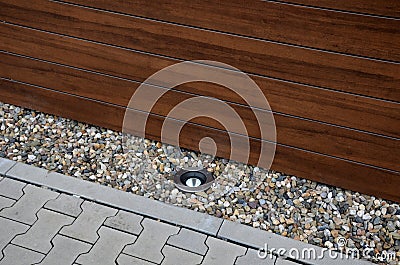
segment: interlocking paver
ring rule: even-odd
[[[5,175],[8,170],[13,167],[16,163],[17,162],[8,159],[2,158],[0,158],[0,175]]]
[[[4,218],[0,217],[0,252],[13,238],[17,235],[23,233],[24,233],[30,228],[27,225],[17,222]],[[1,252],[0,253],[0,260],[3,256]]]
[[[58,195],[58,193],[45,189],[30,185],[27,185],[23,190],[24,194],[12,207],[4,209],[0,211],[0,215],[4,217],[22,222],[28,224],[32,225],[37,219],[36,214],[39,210],[48,200],[55,199]]]
[[[219,218],[202,213],[189,210],[184,208],[166,204],[155,200],[149,200],[145,197],[129,193],[125,193],[113,188],[96,184],[83,180],[63,175],[55,172],[47,173],[47,171],[38,172],[34,166],[18,163],[6,174],[15,178],[34,183],[72,194],[76,194],[86,198],[110,205],[117,206],[128,211],[138,213],[165,221],[171,223],[177,224],[186,227],[211,235],[216,235],[223,221]],[[35,174],[29,175],[29,170],[35,171]]]
[[[118,265],[153,265],[157,263],[154,263],[142,260],[143,259],[136,258],[125,254],[121,254],[118,258],[117,261]]]
[[[52,241],[54,246],[48,254],[40,264],[41,265],[71,265],[80,254],[88,252],[92,246],[90,244],[60,235],[56,235]]]
[[[4,258],[0,261],[0,265],[23,265],[34,264],[39,262],[43,259],[44,255],[21,247],[10,244],[3,250],[4,252]]]
[[[161,254],[161,250],[170,236],[177,233],[179,230],[179,228],[163,223],[159,222],[149,219],[144,219],[142,222],[143,230],[135,243],[126,247],[124,253],[147,260],[152,262],[159,263],[163,260],[163,255]]]
[[[23,189],[26,185],[26,183],[7,178],[4,178],[0,183],[0,195],[3,196],[17,200],[23,196]]]
[[[163,247],[162,253],[163,253],[165,257],[162,263],[162,265],[195,265],[200,264],[203,258],[203,256],[193,253],[180,249],[167,245]]]
[[[203,261],[204,264],[211,265],[233,265],[237,257],[242,256],[246,253],[246,248],[215,238],[209,237],[206,242],[209,249]]]
[[[115,264],[116,259],[123,249],[127,244],[132,244],[136,240],[136,236],[103,226],[98,231],[100,237],[89,253],[78,256],[77,263],[87,265],[110,264]]]
[[[44,206],[45,208],[58,212],[68,215],[76,217],[83,211],[80,207],[83,202],[83,199],[77,197],[64,194],[59,194],[61,195],[54,200],[48,201]]]
[[[264,252],[260,253],[261,255],[260,254],[261,257],[258,256],[257,250],[252,249],[248,249],[245,255],[237,258],[235,265],[274,265],[275,263],[276,257],[269,254],[265,254]]]
[[[48,253],[52,247],[51,240],[63,226],[67,225],[72,223],[74,219],[72,217],[44,209],[42,209],[37,213],[38,219],[30,229],[25,234],[16,236],[12,242],[12,243],[30,249],[43,253]]]
[[[2,208],[7,208],[12,206],[15,202],[15,200],[12,200],[12,199],[0,196],[0,210],[4,209]]]
[[[268,244],[268,248],[295,248],[300,251],[306,248],[315,248],[318,254],[322,248],[264,231],[213,217],[203,213],[194,212],[107,187],[55,173],[48,174],[47,170],[9,161],[4,162],[0,161],[0,176],[2,169],[2,163],[8,167],[7,177],[0,177],[0,215],[7,218],[0,217],[0,250],[4,249],[5,257],[0,251],[0,264],[31,264],[42,260],[41,264],[49,265],[78,264],[82,265],[99,264],[115,264],[116,258],[119,265],[136,264],[146,265],[157,264],[199,264],[203,258],[202,264],[209,265],[218,264],[255,265],[259,264],[294,265],[299,264],[284,256],[277,258],[268,256],[264,259],[259,258],[255,249]],[[62,194],[27,184],[25,182],[41,185],[71,194],[77,194],[78,197]],[[330,259],[325,256],[323,260],[312,261],[319,265],[338,264],[337,260]],[[372,264],[370,262],[350,259],[339,264]],[[149,216],[154,219],[145,219],[140,215]],[[170,224],[178,224],[180,228]],[[46,257],[42,254],[48,252]],[[223,241],[227,238],[230,242]]]
[[[205,243],[207,236],[203,234],[190,230],[183,228],[182,228],[177,235],[173,235],[168,239],[167,244],[181,248],[190,251],[197,253],[201,255],[205,255],[208,249]]]
[[[90,202],[85,201],[82,205],[83,212],[79,215],[72,225],[67,226],[63,227],[60,233],[76,239],[91,243],[95,243],[98,238],[97,231],[103,223],[107,217],[114,216],[117,212],[117,210],[112,208]]]
[[[142,226],[140,224],[143,219],[143,217],[136,214],[131,213],[124,211],[119,211],[116,216],[110,217],[104,222],[104,225],[129,233],[137,235],[139,235],[142,230]]]

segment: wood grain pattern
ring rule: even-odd
[[[342,158],[393,170],[400,171],[400,166],[397,159],[400,155],[400,148],[392,148],[400,145],[400,141],[341,128],[275,113],[274,115],[277,128],[277,139],[279,143]],[[6,78],[53,89],[58,91],[81,96],[121,106],[127,106],[131,97],[138,87],[139,83],[86,72],[57,65],[11,55],[0,52],[0,76]],[[172,90],[163,96],[152,109],[152,113],[167,117],[171,109],[183,101],[193,97],[193,95]],[[250,137],[261,138],[259,126],[255,115],[249,107],[230,103],[228,104],[239,114],[247,129]],[[192,121],[195,123],[223,130],[225,129],[221,124],[211,119],[202,117]],[[216,86],[210,91],[215,91],[223,88]],[[387,152],[394,154],[386,157]],[[202,87],[202,82],[196,85]],[[262,110],[255,110],[256,114]],[[263,139],[272,140],[267,138]]]
[[[389,19],[296,6],[273,2],[252,0],[248,1],[240,0],[220,1],[216,2],[211,0],[180,0],[172,1],[156,0],[152,1],[140,0],[129,1],[117,0],[111,2],[107,0],[68,0],[68,2],[151,18],[204,28],[211,29],[286,43],[370,57],[400,61],[400,20]]]
[[[250,76],[258,84],[270,103],[273,111],[280,112],[339,125],[390,136],[400,138],[400,133],[398,129],[399,104],[350,95],[342,93],[323,90],[263,78],[256,76]],[[159,70],[176,62],[170,59],[126,50],[46,33],[4,24],[0,28],[0,49],[33,57],[52,61],[142,82],[149,76]],[[220,90],[210,89],[210,85],[196,86],[190,83],[176,89],[202,95],[212,96],[223,100],[241,103],[239,95],[227,90]],[[263,101],[258,104],[263,107]]]
[[[146,1],[142,0],[122,1],[88,0],[46,1],[0,0],[0,101],[19,105],[120,131],[127,103],[142,81],[157,71],[185,60],[206,59],[228,63],[246,72],[259,86],[271,105],[277,127],[276,155],[271,168],[286,173],[400,202],[398,187],[400,183],[400,63],[400,19],[393,18],[398,10],[388,13],[387,7],[399,4],[389,0],[385,8],[371,0],[347,2],[340,0],[335,2],[307,0],[269,1],[250,0],[214,1],[206,0]],[[221,116],[221,122],[204,117],[196,117],[187,123],[166,117],[175,105],[198,95],[216,98],[224,101],[240,115],[250,136],[250,160],[237,159],[242,162],[258,163],[261,149],[275,147],[268,135],[262,138],[255,114],[272,111],[264,104],[262,97],[256,97],[249,86],[244,90],[255,99],[252,105],[257,108],[254,114],[241,96],[226,88],[208,83],[193,82],[175,87],[163,96],[151,110],[146,128],[146,137],[160,141],[164,120],[184,125],[180,135],[180,146],[197,150],[199,139],[209,136],[218,144],[218,156],[229,157],[231,152],[246,153],[244,141],[233,151],[224,123],[229,121],[228,116]],[[216,75],[216,65],[209,65],[207,75]],[[134,134],[139,133],[136,122],[131,129]],[[228,71],[231,81],[238,71]],[[140,108],[129,112],[144,115]],[[154,103],[141,100],[145,107]],[[184,77],[193,77],[197,73],[191,72]],[[372,13],[380,16],[355,13],[350,12]],[[165,143],[173,143],[171,138],[166,138]],[[167,87],[169,83],[156,83]],[[272,125],[264,122],[263,128]]]
[[[368,14],[400,18],[400,1],[396,0],[386,0],[382,1],[370,0],[353,0],[349,1],[347,0],[337,0],[333,1],[329,0],[286,0],[282,1],[278,0],[278,2],[283,2],[290,3],[307,5],[317,7],[334,9],[346,11],[357,12]]]
[[[392,63],[366,59],[284,45],[197,29],[121,15],[104,12],[42,0],[33,1],[15,0],[11,3],[7,0],[1,0],[0,16],[3,20],[40,29],[139,50],[186,60],[202,59],[207,60],[213,60],[233,65],[243,71],[276,78],[374,97],[400,102],[400,65]]]
[[[369,194],[373,194],[389,200],[400,201],[398,190],[400,183],[400,175],[398,174],[326,156],[278,145],[274,163],[272,168],[276,170],[283,170],[289,174],[305,176],[309,179]],[[26,85],[7,80],[0,79],[0,93],[5,102],[32,108],[46,112],[116,130],[121,130],[123,116],[125,109],[114,105],[98,102],[53,91]],[[206,135],[211,136],[218,144],[218,155],[229,156],[229,146],[223,141],[227,140],[224,135],[215,129],[209,128],[199,130],[198,125],[187,124],[182,132],[181,139],[181,147],[196,149],[197,145],[193,143]],[[160,137],[158,132],[164,119],[150,114],[148,129],[150,133],[149,137],[156,139]],[[253,140],[249,141],[253,149],[260,145],[260,141]],[[257,160],[257,155],[254,151],[251,156],[252,163]]]

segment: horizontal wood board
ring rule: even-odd
[[[116,0],[111,2],[107,0],[68,0],[68,2],[149,18],[220,31],[285,43],[326,50],[388,60],[400,61],[400,20],[356,14],[346,13],[321,9],[290,5],[278,2],[251,0],[252,1],[236,0],[225,1],[202,0],[177,0],[173,1],[159,0],[150,1],[142,0],[127,1],[123,0]],[[385,1],[381,1],[381,5],[385,5]]]
[[[326,180],[329,184],[359,191],[368,194],[377,194],[381,197],[395,201],[400,201],[398,190],[400,183],[400,175],[371,167],[332,158],[322,155],[278,145],[274,161],[273,168],[298,176],[305,176],[309,179],[317,181]],[[0,93],[5,101],[14,104],[21,105],[42,111],[72,118],[79,121],[92,123],[115,130],[120,130],[125,112],[124,108],[91,100],[87,100],[74,96],[11,81],[0,79]],[[226,135],[212,128],[204,129],[192,124],[186,124],[180,136],[181,146],[187,148],[194,148],[193,140],[199,140],[203,137],[208,136],[213,138],[219,143],[218,147],[219,155],[224,157],[229,156],[229,145],[225,145]],[[160,130],[163,118],[151,114],[148,121],[148,138],[160,140]],[[250,144],[253,149],[259,148],[260,142],[251,140]],[[256,162],[258,158],[257,153],[251,152],[251,163]]]
[[[277,150],[272,169],[318,181],[398,201],[399,197],[394,187],[399,185],[400,108],[400,22],[396,8],[397,2],[389,1],[385,4],[350,1],[324,1],[304,0],[274,1],[165,1],[157,0],[149,2],[141,0],[123,1],[88,0],[48,1],[0,0],[0,100],[116,130],[121,130],[123,115],[130,98],[142,82],[153,73],[179,62],[198,59],[213,60],[229,64],[245,72],[255,81],[269,102],[271,109],[266,108],[261,98],[254,101],[254,106],[247,106],[240,96],[226,88],[212,84],[195,82],[174,87],[152,108],[147,126],[147,137],[160,140],[162,123],[172,108],[184,100],[198,96],[213,97],[224,101],[239,114],[249,133],[251,146],[250,163],[256,165],[261,146],[270,136],[262,137],[252,107],[256,108],[255,113],[266,113],[272,110],[277,128]],[[219,156],[229,157],[231,145],[222,123],[201,116],[186,124],[180,136],[182,148],[197,149],[200,138],[208,136],[217,141]],[[213,62],[208,69],[217,69]]]

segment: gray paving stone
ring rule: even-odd
[[[137,258],[124,254],[120,254],[120,255],[117,260],[118,265],[153,265],[157,263],[154,263],[142,260],[142,259]]]
[[[286,257],[290,257],[291,251],[293,248],[301,253],[305,250],[314,249],[317,255],[324,253],[324,257],[315,262],[315,264],[328,265],[334,265],[338,264],[337,260],[330,258],[327,252],[323,250],[323,248],[302,242],[275,234],[271,232],[265,231],[238,223],[225,220],[224,221],[218,233],[220,237],[256,248],[278,249],[282,248],[287,252],[282,256]],[[349,258],[341,260],[341,264],[355,265],[358,264],[367,264],[363,261]],[[299,257],[299,260],[306,263],[310,261],[303,257]]]
[[[16,235],[24,233],[29,229],[29,226],[7,219],[0,217],[0,249],[1,251]],[[0,258],[0,260],[3,256],[0,250]]]
[[[48,173],[48,170],[41,168],[36,167],[32,165],[28,165],[20,162],[17,162],[6,174],[6,176],[8,176],[19,179],[26,180],[30,180],[30,182],[32,182],[36,184],[40,184],[41,181],[43,181]]]
[[[25,234],[16,236],[13,240],[12,243],[32,250],[46,254],[50,251],[52,247],[51,240],[63,226],[70,224],[75,220],[71,217],[45,209],[42,209],[37,213],[38,219],[29,230]]]
[[[55,172],[51,172],[47,176],[42,174],[38,176],[33,176],[17,174],[16,178],[42,185],[58,190],[73,194],[76,194],[88,199],[93,200],[133,212],[151,217],[192,229],[211,235],[216,235],[218,230],[222,223],[222,219],[214,217],[204,213],[195,212],[191,210],[167,204],[140,196],[97,184],[63,175]],[[20,166],[18,163],[16,166]]]
[[[59,194],[61,195],[54,200],[48,201],[44,206],[45,208],[58,212],[68,215],[76,217],[82,212],[81,205],[83,203],[83,199],[77,197],[64,194]]]
[[[205,255],[208,249],[205,243],[207,236],[204,234],[199,233],[194,231],[183,228],[182,228],[177,235],[173,235],[168,239],[167,244],[181,248],[190,251],[197,253],[201,255]]]
[[[52,241],[54,246],[49,253],[39,265],[71,265],[80,254],[88,252],[92,246],[90,244],[86,243],[76,240],[60,235],[56,235]]]
[[[165,245],[162,251],[162,252],[165,257],[162,263],[160,264],[165,265],[195,265],[200,264],[203,258],[203,256],[193,253],[180,249],[167,245]]]
[[[215,238],[209,237],[206,242],[209,249],[203,261],[203,264],[212,265],[233,265],[237,257],[242,256],[246,253],[246,248]]]
[[[279,257],[276,261],[275,265],[299,265],[299,263],[294,262],[280,258]],[[336,264],[340,264],[339,262]]]
[[[135,243],[126,247],[123,252],[127,254],[157,263],[160,263],[163,259],[163,255],[160,253],[167,240],[171,235],[176,234],[179,230],[179,228],[163,223],[159,222],[149,219],[144,219],[142,222],[143,230]]]
[[[136,236],[103,226],[98,231],[100,237],[89,253],[78,256],[77,262],[86,265],[111,264],[114,264],[119,255],[123,249],[127,244],[132,244],[136,240]]]
[[[23,189],[26,185],[26,183],[25,183],[8,178],[4,178],[0,183],[0,195],[3,196],[17,200],[23,196]]]
[[[228,221],[225,220],[222,225],[218,233],[218,236],[227,239],[247,245],[253,247],[257,249],[260,248],[264,248],[265,244],[267,244],[272,247],[274,247],[274,245],[281,246],[280,241],[282,237],[279,236],[270,232],[257,229],[234,222]]]
[[[0,215],[8,218],[32,225],[37,219],[36,214],[43,205],[48,201],[57,197],[58,193],[45,189],[30,185],[28,185],[23,189],[24,195],[10,208],[6,208],[0,211]]]
[[[143,219],[143,217],[135,214],[123,211],[119,211],[116,216],[110,217],[104,222],[104,225],[129,233],[137,235],[139,235],[142,230],[142,226],[140,224]]]
[[[245,255],[243,256],[238,257],[234,265],[274,265],[276,260],[276,257],[272,255],[267,254],[266,256],[265,253],[261,253],[261,257],[259,257],[256,250],[252,249],[248,249]]]
[[[107,217],[114,216],[117,212],[117,210],[112,208],[97,204],[91,202],[85,201],[82,205],[83,212],[79,215],[72,225],[67,226],[63,227],[60,233],[76,239],[91,243],[95,243],[98,238],[97,231],[103,223]]]
[[[4,208],[11,207],[15,202],[15,200],[12,200],[12,199],[0,196],[0,210],[2,210]]]
[[[44,255],[21,247],[10,244],[3,250],[4,252],[4,258],[0,261],[0,265],[23,265],[34,264],[39,262],[43,259]]]
[[[16,163],[17,162],[8,159],[2,158],[0,158],[0,175],[5,175],[8,170],[13,167]]]

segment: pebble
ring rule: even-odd
[[[234,221],[239,221],[248,225],[321,246],[332,248],[336,238],[345,237],[349,239],[348,244],[362,250],[370,245],[376,251],[384,250],[400,252],[400,208],[398,204],[377,198],[295,177],[202,154],[138,137],[125,137],[121,133],[58,117],[6,104],[0,103],[0,156],[17,161],[26,161],[31,164],[75,177],[96,182],[112,187],[148,197]],[[218,177],[215,187],[206,191],[190,194],[178,190],[173,183],[173,174],[182,167],[198,167],[204,167]],[[128,148],[132,153],[124,152]],[[125,145],[124,140],[129,140]]]
[[[363,216],[363,220],[368,220],[372,219],[371,215],[367,213],[368,214],[364,214]]]

